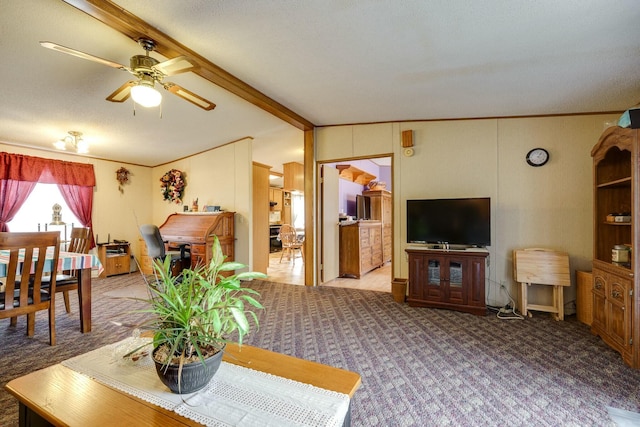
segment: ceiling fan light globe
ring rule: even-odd
[[[161,104],[162,97],[161,93],[154,88],[146,85],[137,84],[131,88],[131,96],[136,103],[144,107],[150,108],[151,107],[156,107]]]
[[[62,150],[66,150],[66,142],[63,140],[59,140],[53,143],[53,144],[56,149]]]

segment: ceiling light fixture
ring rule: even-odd
[[[66,150],[68,145],[74,148],[76,152],[81,154],[88,153],[88,143],[82,139],[82,133],[77,131],[68,131],[69,135],[60,140],[53,143],[54,147],[60,150]]]
[[[163,96],[153,87],[155,82],[152,76],[142,75],[136,85],[131,88],[131,96],[136,103],[144,107],[157,107],[161,102]]]

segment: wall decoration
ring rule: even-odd
[[[160,178],[162,195],[163,195],[163,200],[167,200],[173,203],[181,204],[185,185],[186,185],[182,172],[176,169],[172,169],[167,172]]]
[[[123,193],[123,185],[129,182],[129,179],[130,171],[124,167],[120,167],[116,172],[116,178],[119,183],[119,184],[118,188],[121,193]]]

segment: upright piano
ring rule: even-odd
[[[191,257],[191,266],[202,265],[211,261],[212,253],[213,235],[217,236],[220,242],[222,250],[226,257],[226,261],[234,261],[234,212],[225,212],[203,213],[179,213],[171,214],[159,228],[161,234],[168,246],[172,248],[184,244],[190,245]]]

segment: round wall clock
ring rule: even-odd
[[[549,158],[549,154],[547,150],[543,148],[534,148],[527,153],[526,158],[527,163],[531,166],[537,167],[542,166],[548,162]]]

